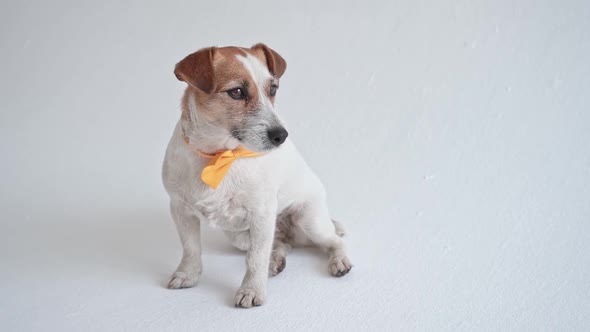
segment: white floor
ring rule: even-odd
[[[357,5],[335,2],[297,1],[282,7],[276,2],[232,5],[220,2],[123,6],[119,3],[45,2],[1,5],[0,22],[3,49],[0,55],[0,324],[0,331],[214,331],[237,330],[277,331],[381,331],[581,331],[590,329],[590,33],[590,5],[582,1],[382,1]],[[175,291],[162,287],[180,259],[180,244],[167,210],[167,197],[160,183],[160,166],[167,140],[176,121],[183,84],[173,77],[172,68],[183,56],[203,46],[235,44],[247,46],[262,40],[285,56],[289,66],[282,81],[277,102],[292,138],[326,185],[333,215],[348,227],[347,242],[355,268],[340,280],[328,276],[326,259],[316,249],[296,249],[288,258],[286,270],[269,283],[268,302],[258,309],[234,309],[231,301],[244,273],[244,255],[231,249],[219,232],[205,227],[204,273],[197,288]]]

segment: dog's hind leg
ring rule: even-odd
[[[346,254],[343,241],[341,237],[345,234],[342,226],[339,222],[332,220],[329,216],[328,210],[324,202],[318,200],[316,201],[311,201],[304,205],[300,211],[293,220],[293,224],[299,226],[303,232],[314,244],[323,249],[327,250],[329,257],[329,271],[332,276],[340,277],[348,273],[351,269],[352,265]]]
[[[271,256],[269,271],[270,276],[275,276],[282,272],[286,265],[286,257],[289,251],[291,250],[294,233],[291,217],[288,211],[284,211],[277,216],[277,224],[275,230],[275,234]]]

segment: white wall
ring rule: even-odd
[[[0,330],[152,330],[231,327],[242,323],[257,329],[384,328],[399,330],[582,330],[590,325],[590,250],[590,111],[590,4],[586,1],[382,1],[148,2],[24,1],[0,4],[0,153],[2,157],[0,191]],[[209,45],[249,45],[262,41],[279,51],[289,63],[279,91],[278,106],[299,149],[326,184],[333,215],[348,225],[350,250],[356,266],[351,275],[339,281],[325,277],[324,261],[311,251],[294,252],[283,275],[270,282],[269,303],[256,311],[234,311],[229,301],[243,274],[243,257],[229,250],[217,232],[209,232],[204,278],[196,289],[171,293],[160,286],[176,264],[180,250],[158,174],[165,146],[179,113],[179,101],[184,86],[171,74],[175,63],[190,52]]]

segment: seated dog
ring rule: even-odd
[[[235,298],[236,306],[245,308],[262,305],[265,300],[268,275],[277,275],[285,266],[287,252],[293,246],[314,244],[329,252],[329,272],[334,276],[340,277],[348,273],[352,266],[346,254],[341,237],[344,232],[339,224],[331,220],[326,203],[325,191],[318,177],[312,172],[288,137],[288,133],[275,111],[274,103],[279,86],[279,80],[286,70],[286,62],[278,53],[261,43],[249,48],[233,47],[205,48],[189,55],[175,66],[175,76],[188,84],[182,100],[182,113],[168,146],[163,166],[163,183],[170,197],[170,210],[179,234],[183,249],[181,262],[168,283],[169,288],[191,287],[196,284],[202,270],[201,257],[200,222],[206,222],[223,230],[233,245],[241,250],[247,251],[245,276]]]

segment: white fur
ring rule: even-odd
[[[190,116],[193,121],[180,120],[175,129],[167,149],[163,169],[163,179],[164,185],[171,198],[171,214],[176,224],[183,247],[183,256],[180,264],[169,283],[170,288],[191,287],[197,283],[201,270],[200,221],[205,221],[213,226],[224,230],[234,245],[247,251],[247,270],[240,288],[236,296],[236,306],[249,307],[262,304],[265,300],[271,250],[273,241],[277,215],[286,208],[292,212],[293,222],[305,236],[315,244],[328,250],[330,254],[329,271],[335,275],[342,275],[350,270],[351,265],[346,256],[341,239],[337,234],[327,209],[324,188],[317,176],[310,169],[289,139],[278,148],[272,150],[259,157],[237,159],[218,188],[214,190],[200,180],[200,173],[208,160],[196,154],[182,139],[183,131],[189,136],[192,148],[218,150],[236,147],[239,142],[229,139],[220,142],[217,136],[200,134],[215,132],[213,125],[201,119],[194,100],[189,100]],[[252,56],[237,58],[248,70],[254,82],[262,87],[271,76],[266,66]],[[264,93],[260,93],[261,111],[270,113],[276,117],[273,106]]]

